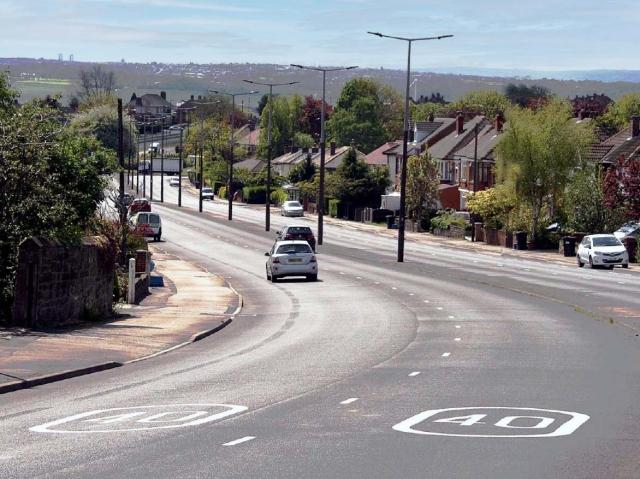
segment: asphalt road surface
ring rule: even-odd
[[[165,186],[165,206],[153,205],[163,218],[163,249],[223,275],[244,296],[244,309],[226,329],[198,343],[152,359],[116,369],[0,396],[0,477],[307,478],[638,478],[640,474],[640,275],[627,271],[592,270],[408,243],[404,264],[395,263],[395,240],[330,224],[325,227],[325,245],[318,247],[319,281],[282,280],[273,285],[265,280],[264,254],[271,246],[275,229],[286,222],[274,209],[272,232],[264,232],[264,211],[235,206],[233,223],[226,220],[226,205],[206,203],[204,215],[193,210],[198,201],[185,192],[183,210],[175,208],[176,189]]]

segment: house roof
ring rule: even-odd
[[[271,164],[277,165],[296,164],[305,159],[308,153],[301,150],[294,152],[286,153],[280,156],[273,159]]]
[[[448,134],[455,129],[455,124],[456,120],[453,118],[436,118],[432,121],[416,122],[410,121],[410,130],[413,130],[414,141],[408,144],[408,155],[421,153],[425,147],[429,147],[436,143]],[[403,143],[402,140],[396,140],[396,145],[385,151],[384,154],[389,155],[398,155],[402,154]]]
[[[257,145],[259,141],[260,131],[261,129],[257,128],[252,131],[245,131],[244,134],[237,142],[242,145]]]
[[[391,150],[397,147],[401,143],[398,141],[391,141],[393,142],[388,142],[382,145],[373,151],[366,155],[365,162],[370,165],[387,165],[387,158],[386,153]]]
[[[331,155],[330,153],[326,154],[325,161],[325,169],[336,169],[342,162],[346,153],[349,151],[350,147],[348,146],[337,147],[335,154]],[[318,167],[320,164],[320,154],[312,155],[312,160]],[[366,155],[360,151],[356,149],[356,155],[358,159],[365,160]]]
[[[261,172],[267,164],[263,160],[252,158],[254,159],[247,159],[234,164],[234,169],[246,169],[253,173]]]
[[[487,121],[484,116],[478,115],[463,125],[463,131],[459,135],[456,129],[434,144],[428,149],[429,153],[436,159],[441,159],[452,158],[454,152],[464,146],[473,139],[475,126],[478,125],[478,129],[482,128]]]
[[[490,124],[486,124],[480,130],[478,134],[477,157],[480,160],[493,160],[493,152],[500,139],[500,133],[497,132],[494,125]],[[475,142],[473,138],[465,145],[454,152],[454,156],[472,159],[475,157]]]
[[[156,94],[145,94],[141,96],[136,96],[131,99],[129,106],[135,108],[136,106],[140,107],[159,107],[170,108],[172,104],[161,96]]]
[[[629,126],[614,135],[603,143],[605,145],[611,145],[611,149],[599,160],[603,163],[612,164],[616,162],[619,157],[623,156],[628,159],[640,154],[640,135],[632,137],[631,127]]]

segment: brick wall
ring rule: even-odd
[[[67,325],[86,320],[103,318],[111,314],[113,295],[114,269],[114,255],[105,239],[98,237],[83,238],[81,245],[68,245],[56,240],[38,237],[33,237],[22,242],[19,247],[18,263],[13,314],[13,325],[28,327],[47,327]]]

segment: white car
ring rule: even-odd
[[[318,274],[318,266],[316,257],[308,243],[305,241],[297,241],[277,241],[272,248],[270,252],[264,253],[268,258],[266,265],[266,273],[267,279],[275,283],[280,278],[287,276],[305,276],[308,281],[316,281]]]
[[[212,188],[208,187],[203,187],[202,190],[202,199],[205,200],[212,200],[213,202],[214,197],[214,193]]]
[[[628,268],[629,262],[629,257],[626,249],[619,239],[612,234],[597,234],[585,236],[578,247],[577,256],[577,262],[579,267],[583,267],[587,263],[593,268],[601,266],[612,269],[617,263],[624,268]]]
[[[170,178],[170,180],[169,185],[173,187],[175,186],[176,187],[180,185],[180,179],[178,176],[174,176]]]
[[[281,216],[290,216],[292,217],[297,216],[303,216],[304,212],[303,208],[299,201],[285,201],[281,208]]]

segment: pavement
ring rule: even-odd
[[[163,253],[160,246],[152,246],[155,272],[163,276],[164,287],[150,288],[150,294],[138,305],[121,304],[116,306],[114,318],[104,322],[83,324],[60,330],[29,330],[13,328],[0,329],[0,393],[116,367],[160,354],[201,339],[227,325],[241,308],[242,299],[223,278],[177,256]]]

